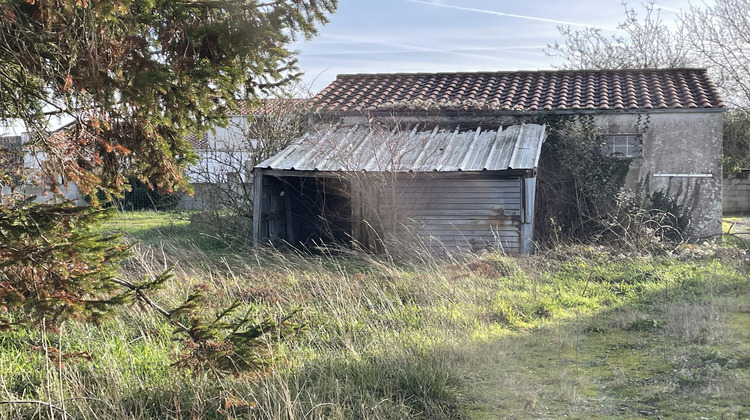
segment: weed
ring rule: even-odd
[[[42,337],[38,331],[20,330],[0,336],[0,400],[35,400],[61,406],[75,419],[182,418],[335,419],[572,418],[648,417],[681,418],[747,417],[746,396],[750,391],[750,284],[733,259],[721,252],[682,256],[627,254],[602,247],[561,247],[537,256],[514,257],[493,253],[456,257],[445,262],[425,254],[409,260],[342,250],[309,254],[294,250],[250,249],[234,243],[223,248],[206,248],[169,226],[168,217],[158,215],[166,226],[150,226],[143,231],[164,233],[133,247],[134,255],[119,276],[134,283],[174,265],[175,278],[153,297],[162,307],[175,307],[199,285],[210,304],[200,316],[212,320],[210,311],[238,300],[240,314],[250,313],[257,319],[273,318],[300,308],[294,320],[307,326],[294,339],[267,346],[270,363],[258,371],[218,379],[207,372],[181,370],[169,365],[189,348],[170,339],[172,326],[136,307],[123,307],[118,316],[96,327],[69,320],[60,336]],[[49,418],[49,406],[0,405],[0,419]],[[69,354],[88,350],[92,359],[67,360],[61,370],[32,347],[44,344]]]

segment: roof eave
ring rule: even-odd
[[[703,67],[687,67],[661,68],[638,68],[582,69],[553,69],[531,70],[480,71],[456,72],[408,72],[386,73],[345,73],[337,75],[337,79],[341,79],[365,77],[383,77],[387,78],[396,77],[410,77],[442,75],[466,75],[470,76],[475,75],[524,74],[541,74],[580,73],[642,72],[667,71],[684,71],[707,72],[707,68]]]
[[[480,117],[485,116],[535,116],[549,114],[574,115],[587,114],[632,114],[655,113],[706,113],[727,112],[727,107],[709,107],[704,108],[675,108],[643,109],[623,109],[619,110],[607,109],[581,109],[577,110],[565,109],[538,110],[532,111],[506,110],[426,110],[404,111],[365,111],[357,110],[351,111],[319,110],[315,114],[325,117],[350,117],[354,116],[361,117],[424,117],[447,116],[451,117],[470,116]]]

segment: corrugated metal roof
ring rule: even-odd
[[[392,172],[411,172],[494,171],[513,169],[532,169],[537,166],[542,143],[545,137],[545,125],[523,124],[505,128],[484,129],[480,127],[469,131],[443,129],[436,127],[431,130],[388,128],[380,126],[358,125],[346,126],[338,125],[322,130],[309,132],[279,153],[256,166],[263,169],[340,172],[345,171]]]

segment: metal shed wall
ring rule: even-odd
[[[350,230],[349,238],[375,250],[394,240],[401,243],[416,239],[431,248],[471,250],[496,249],[508,252],[531,252],[536,167],[545,133],[544,125],[524,124],[502,128],[444,129],[437,125],[421,132],[418,125],[409,130],[375,125],[334,126],[308,133],[279,153],[256,166],[254,217],[256,243],[263,239],[282,238],[294,244],[319,238],[301,236],[298,207],[290,211],[289,191],[282,193],[280,185],[295,179],[309,179],[308,185],[322,185],[324,179],[338,179],[346,192],[330,190],[331,198],[351,212],[351,217],[334,224],[338,232]],[[330,200],[307,200],[322,211],[316,219],[324,222],[328,214],[340,215],[332,208],[326,207]],[[326,232],[320,231],[322,241]],[[298,196],[307,195],[300,190]]]
[[[451,176],[446,174],[432,176],[400,177],[392,185],[382,184],[375,195],[365,185],[359,195],[359,203],[354,204],[354,219],[360,223],[358,239],[368,241],[365,233],[369,229],[377,230],[378,237],[386,240],[407,241],[417,240],[430,249],[443,248],[449,250],[476,251],[490,248],[515,253],[522,252],[522,223],[531,221],[524,220],[524,183],[521,177],[478,175]]]

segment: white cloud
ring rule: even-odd
[[[357,51],[357,55],[370,54],[390,54],[404,52],[416,52],[439,53],[449,55],[455,55],[469,58],[485,60],[501,61],[504,57],[479,54],[474,52],[486,51],[489,49],[467,47],[469,48],[448,48],[444,49],[431,46],[423,46],[399,42],[358,38],[347,36],[330,35],[324,35],[325,38],[348,42],[352,46],[346,51],[332,51],[329,49],[316,53],[320,55],[343,54],[351,53],[351,51]],[[363,45],[376,45],[386,47],[386,50],[369,50],[363,49]],[[307,51],[307,55],[315,54],[315,52]]]
[[[404,0],[409,2],[428,5],[459,10],[475,12],[499,16],[516,18],[530,20],[546,22],[562,25],[576,26],[596,28],[606,30],[617,31],[617,27],[608,27],[560,20],[522,15],[500,12],[485,9],[481,9],[450,5],[428,1],[416,0]]]
[[[682,11],[683,10],[668,7],[659,5],[658,4],[656,5],[657,9],[661,9],[663,10],[672,12],[677,13],[681,13]]]

